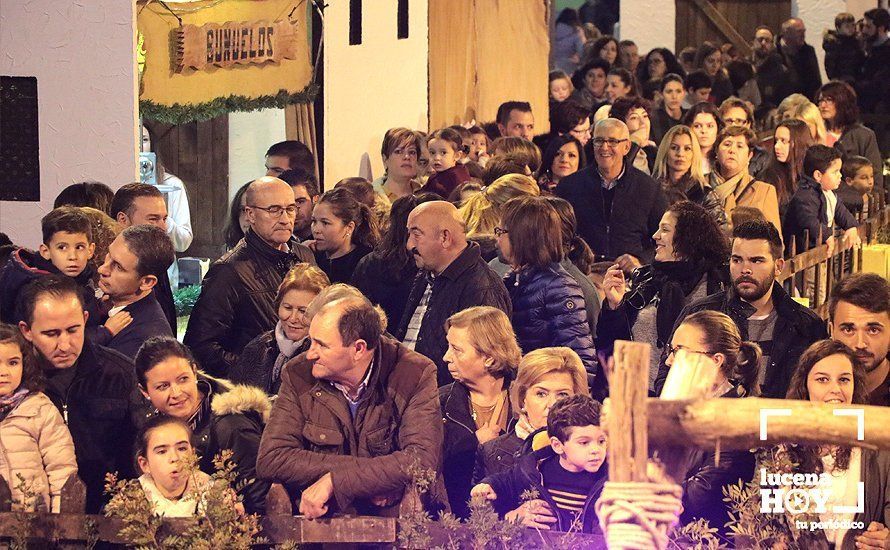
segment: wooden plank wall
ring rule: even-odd
[[[748,41],[753,40],[754,30],[761,25],[768,25],[777,35],[781,23],[791,16],[791,0],[710,0],[714,6],[736,29]],[[688,46],[696,47],[706,40],[720,45],[729,41],[695,4],[695,0],[676,0],[676,53]],[[813,37],[809,37],[809,42],[813,44]]]
[[[228,116],[224,115],[214,119],[175,126],[146,121],[157,142],[156,149],[160,154],[167,170],[184,181],[188,195],[194,239],[190,247],[178,256],[206,257],[214,260],[224,252],[223,232],[228,216]]]

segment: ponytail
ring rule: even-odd
[[[359,205],[358,219],[355,220],[356,225],[354,230],[353,241],[365,247],[373,249],[380,240],[380,233],[376,218],[368,206],[364,204]]]
[[[468,237],[474,237],[480,235],[489,235],[494,232],[494,228],[497,223],[496,214],[493,209],[493,205],[489,199],[488,194],[486,189],[469,197],[459,209],[458,212],[466,227]]]
[[[733,377],[745,391],[746,396],[757,396],[760,392],[757,381],[762,353],[760,346],[754,342],[744,341],[740,343],[735,371]]]

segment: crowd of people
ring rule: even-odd
[[[539,529],[599,531],[595,502],[608,478],[607,439],[600,420],[609,385],[604,366],[617,339],[651,343],[649,392],[658,397],[672,367],[683,356],[700,355],[717,368],[711,398],[765,397],[890,406],[890,283],[875,274],[850,274],[832,289],[827,324],[777,281],[792,248],[858,241],[858,217],[884,204],[883,168],[874,132],[861,123],[859,112],[880,110],[890,95],[871,93],[887,83],[890,13],[870,9],[859,24],[843,13],[826,37],[826,85],[799,19],[755,31],[750,60],[707,42],[693,52],[656,48],[641,58],[634,43],[606,36],[586,41],[577,12],[565,10],[558,19],[550,86],[550,133],[535,134],[535,115],[527,101],[505,101],[491,124],[440,128],[426,134],[407,128],[388,129],[380,146],[385,173],[375,181],[349,177],[321,192],[311,151],[296,140],[274,144],[265,155],[267,173],[240,187],[231,205],[225,252],[207,272],[184,334],[178,334],[169,267],[175,262],[177,224],[158,186],[133,182],[113,191],[96,181],[66,187],[41,223],[42,244],[34,251],[8,244],[0,249],[0,462],[8,485],[20,474],[34,481],[40,508],[58,512],[61,487],[76,474],[87,486],[87,511],[101,510],[106,473],[137,478],[159,515],[187,517],[202,511],[191,490],[206,483],[218,451],[232,450],[244,511],[262,513],[270,483],[283,483],[310,520],[335,512],[396,516],[418,465],[439,475],[421,502],[431,511],[449,510],[465,520],[471,496],[488,499],[505,519]],[[890,464],[883,451],[789,445],[801,472],[830,472],[841,488],[865,481],[865,529],[829,529],[823,535],[838,547],[883,548],[890,532],[882,503]],[[684,477],[683,523],[705,518],[724,535],[728,514],[721,488],[754,477],[754,455],[747,451],[695,454]],[[184,475],[179,463],[194,453],[203,476]]]

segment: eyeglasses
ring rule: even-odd
[[[817,99],[817,104],[826,103],[834,104],[835,102],[836,101],[832,98],[823,96]]]
[[[668,345],[668,355],[676,355],[678,351],[683,351],[687,353],[694,354],[698,354],[708,356],[710,357],[716,354],[705,351],[692,350],[687,348],[677,346],[677,347]]]
[[[510,232],[506,229],[504,229],[499,227],[495,227],[494,229],[494,233],[496,237],[499,237]]]
[[[629,140],[626,138],[622,139],[604,138],[594,138],[592,141],[595,148],[601,148],[607,145],[611,148],[615,148],[620,144]]]
[[[289,217],[294,217],[297,210],[296,204],[292,204],[285,207],[278,205],[274,205],[267,207],[263,207],[252,205],[247,205],[247,207],[264,211],[274,217],[279,217],[286,212]]]
[[[591,126],[586,128],[581,129],[575,128],[568,132],[574,136],[589,136],[592,134],[592,130]]]
[[[748,119],[734,118],[726,118],[722,120],[726,126],[746,126],[748,123]]]

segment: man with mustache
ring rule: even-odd
[[[278,320],[275,304],[277,290],[284,277],[294,264],[300,262],[315,264],[313,252],[293,237],[294,221],[298,209],[293,188],[284,181],[275,177],[265,176],[252,182],[245,193],[247,217],[250,227],[238,245],[213,264],[203,280],[201,294],[192,312],[183,342],[191,348],[202,368],[211,375],[225,377],[237,361],[244,347],[256,336],[273,328]]]
[[[872,405],[890,406],[890,361],[887,354],[890,349],[890,283],[879,275],[871,273],[857,273],[846,277],[834,287],[829,304],[831,336],[851,348],[862,363],[866,371],[866,387],[869,393],[869,400]]]
[[[445,201],[430,201],[419,205],[410,212],[407,222],[408,234],[407,246],[421,272],[416,278],[395,336],[407,347],[424,355],[436,363],[438,385],[443,386],[453,381],[443,358],[448,346],[445,336],[445,322],[452,315],[469,307],[488,305],[503,310],[510,317],[512,310],[508,292],[502,280],[482,258],[478,244],[467,241],[465,226],[454,205]]]
[[[734,228],[730,265],[732,287],[689,304],[678,317],[675,328],[689,315],[699,310],[718,310],[730,316],[739,328],[743,341],[752,341],[759,344],[763,352],[758,379],[761,396],[773,398],[784,398],[794,369],[801,354],[814,342],[827,338],[826,323],[811,310],[795,302],[776,280],[784,267],[782,239],[774,225],[761,219],[743,223]],[[661,392],[668,369],[663,356],[655,387],[657,393]]]

